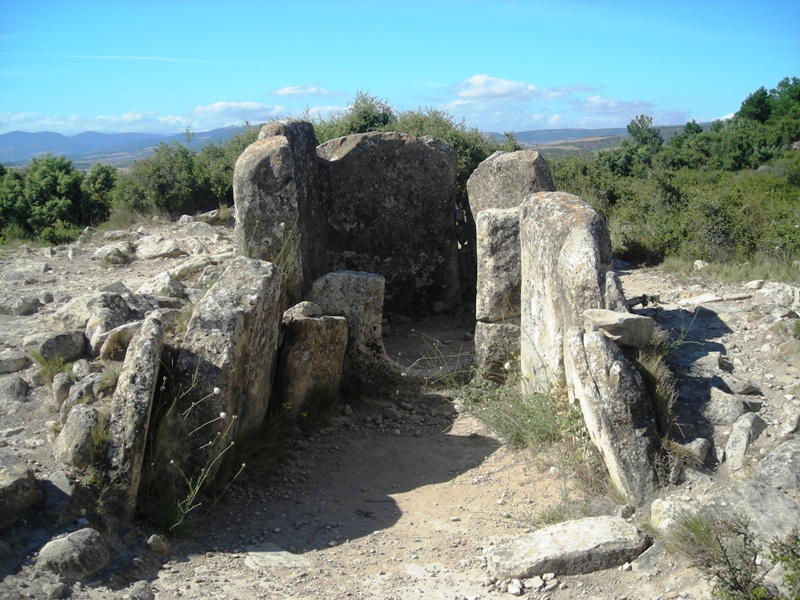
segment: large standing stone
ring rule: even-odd
[[[546,389],[553,384],[562,384],[564,380],[564,334],[570,327],[583,325],[583,312],[587,309],[608,308],[607,296],[609,288],[607,281],[612,259],[610,238],[606,222],[589,204],[576,196],[561,192],[531,194],[523,203],[520,224],[522,263],[522,346],[521,359],[522,371],[534,384]]]
[[[295,418],[305,409],[333,402],[338,398],[341,381],[343,363],[348,341],[348,327],[345,317],[322,316],[320,307],[315,310],[304,310],[305,314],[290,310],[284,314],[283,322],[285,326],[284,342],[279,355],[275,384],[275,401]]]
[[[477,238],[478,273],[476,303],[476,320],[488,323],[503,322],[521,315],[521,272],[519,226],[519,207],[507,209],[488,209],[478,213],[476,220]]]
[[[611,568],[632,561],[642,553],[650,544],[648,537],[622,518],[605,516],[588,518],[556,524],[536,531],[524,537],[515,537],[502,541],[487,549],[488,569],[493,576],[500,578],[527,578],[552,573],[556,575],[577,575]]]
[[[314,229],[320,218],[316,192],[317,176],[316,140],[313,127],[309,122],[287,121],[267,124],[261,129],[258,141],[247,147],[235,164],[233,182],[236,219],[234,242],[237,254],[276,263],[288,277],[286,282],[290,295],[297,296],[308,289],[318,270],[313,263],[323,260],[318,245],[322,242]]]
[[[570,398],[579,400],[587,430],[602,456],[614,483],[630,503],[640,507],[650,500],[655,491],[656,479],[654,468],[654,457],[659,445],[655,416],[646,388],[635,366],[626,359],[616,345],[599,331],[585,332],[578,327],[569,329],[565,346],[566,378]]]
[[[191,430],[207,423],[189,443],[212,439],[217,432],[224,434],[223,445],[256,431],[262,426],[272,394],[279,330],[282,312],[281,304],[283,279],[280,271],[271,263],[237,256],[195,308],[184,337],[184,343],[179,353],[175,386],[186,391],[180,402],[179,410],[185,411],[193,406],[187,417]]]
[[[163,328],[161,322],[149,316],[130,341],[122,371],[119,376],[113,399],[109,424],[109,444],[107,456],[111,473],[125,490],[125,503],[123,511],[127,517],[133,516],[141,477],[141,472],[154,396],[158,383],[158,376],[163,346]]]
[[[455,180],[457,164],[456,154],[446,143],[428,136],[420,137],[397,133],[364,133],[331,140],[317,147],[322,197],[326,210],[324,215],[328,229],[326,269],[317,275],[330,271],[349,270],[377,273],[386,279],[385,299],[387,310],[404,314],[446,311],[460,302],[455,213]]]
[[[329,273],[315,281],[312,287],[311,298],[322,310],[323,314],[346,317],[348,327],[348,341],[343,368],[343,384],[351,388],[368,387],[386,387],[396,383],[400,375],[400,367],[386,356],[381,334],[384,285],[385,281],[383,277],[374,274],[348,271]]]
[[[491,208],[511,208],[519,206],[527,195],[537,192],[555,191],[549,167],[544,159],[537,151],[521,150],[514,152],[498,151],[482,162],[471,175],[467,183],[470,208],[473,215],[478,215],[481,211]]]
[[[476,322],[474,342],[475,342],[475,364],[479,372],[486,377],[500,382],[505,381],[510,371],[517,371],[519,354],[521,329],[518,323],[520,319],[513,319],[508,322],[490,323]],[[506,364],[511,368],[506,370]]]
[[[29,467],[12,452],[0,447],[0,527],[5,527],[18,518],[23,512],[36,503],[39,499],[34,476]]]
[[[84,579],[96,573],[106,566],[110,558],[108,547],[99,532],[91,528],[84,528],[49,542],[41,549],[35,563],[37,569],[51,571],[67,579],[74,580]]]

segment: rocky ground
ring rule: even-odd
[[[0,378],[0,450],[21,458],[36,476],[45,500],[0,533],[0,597],[141,598],[502,598],[709,598],[711,586],[686,561],[663,552],[660,542],[632,563],[586,575],[565,576],[537,573],[520,582],[489,575],[485,552],[506,539],[530,536],[532,515],[562,500],[569,476],[555,458],[513,451],[459,406],[448,391],[430,389],[345,400],[322,426],[287,440],[279,461],[255,461],[216,506],[198,508],[184,531],[152,539],[154,529],[146,523],[110,525],[113,558],[106,568],[79,583],[65,582],[36,564],[37,552],[54,536],[98,523],[78,473],[56,462],[51,449],[58,410],[35,365],[9,366],[30,333],[53,330],[56,313],[69,299],[120,281],[132,291],[152,281],[154,276],[194,260],[223,264],[232,249],[230,229],[187,220],[182,224],[154,223],[133,232],[98,233],[84,243],[53,249],[4,249],[0,254],[0,347],[4,374]],[[800,413],[800,346],[794,327],[800,305],[797,288],[767,284],[713,284],[700,271],[688,279],[619,265],[627,299],[644,297],[637,310],[654,317],[677,341],[671,360],[677,375],[676,435],[687,445],[701,439],[710,442],[703,466],[677,469],[651,510],[641,509],[628,519],[641,527],[653,516],[655,532],[668,527],[677,510],[712,506],[745,514],[764,536],[785,533],[800,520],[797,424]],[[386,352],[407,365],[442,349],[459,357],[468,352],[469,318],[465,314],[425,321],[390,318]],[[179,250],[116,265],[96,257],[96,251],[112,244],[151,243],[163,249],[171,241]],[[199,271],[184,279],[189,299],[198,294],[191,286]],[[608,500],[603,504],[611,514],[621,509]],[[34,306],[32,312],[15,308],[26,302]],[[96,403],[108,403],[108,395],[101,394]],[[787,458],[775,458],[778,446]]]

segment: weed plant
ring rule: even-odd
[[[716,519],[700,514],[686,514],[682,516],[663,539],[667,551],[685,556],[714,582],[714,597],[726,600],[787,598],[796,599],[800,590],[800,534],[796,528],[783,538],[775,538],[764,548],[759,545],[746,519],[739,517],[728,519]],[[784,569],[783,584],[789,595],[776,591],[764,581],[769,568],[775,564],[781,564]],[[764,561],[762,556],[768,556],[770,560]]]
[[[203,505],[204,495],[217,490],[216,497],[208,507],[209,510],[245,468],[244,462],[222,490],[218,490],[214,480],[225,456],[233,450],[234,442],[229,439],[237,416],[223,412],[199,425],[194,424],[192,416],[197,407],[210,398],[221,393],[220,389],[215,387],[211,392],[183,408],[190,394],[197,388],[198,380],[196,372],[188,388],[183,390],[174,388],[169,377],[163,376],[156,412],[150,420],[158,425],[155,431],[149,438],[138,502],[140,510],[145,517],[164,530],[174,530],[184,525],[188,515]]]
[[[59,357],[48,359],[36,352],[31,352],[30,355],[37,364],[39,368],[39,374],[45,382],[48,387],[52,387],[52,383],[54,378],[58,373],[63,372],[67,373],[74,378],[72,370],[72,364]]]

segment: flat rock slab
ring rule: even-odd
[[[274,544],[268,543],[262,544],[249,548],[245,560],[245,564],[250,568],[255,570],[266,569],[307,568],[311,566],[311,561],[304,556],[291,553]]]
[[[556,576],[583,574],[615,567],[634,560],[650,545],[650,538],[622,518],[602,516],[566,522],[541,529],[525,536],[506,539],[485,551],[488,559],[488,569],[493,576],[500,578],[527,578],[553,572]]]

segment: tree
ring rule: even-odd
[[[659,130],[653,126],[653,121],[652,117],[642,114],[635,117],[627,126],[627,130],[636,145],[643,146],[654,151],[658,149],[663,143],[663,138]]]
[[[82,174],[73,168],[72,163],[63,156],[54,157],[48,154],[32,160],[24,174],[23,211],[24,226],[34,237],[41,237],[47,241],[62,241],[53,239],[49,231],[44,230],[63,229],[64,225],[77,225],[81,223]]]
[[[742,103],[740,109],[737,114],[738,117],[764,123],[768,120],[772,113],[774,98],[772,98],[766,88],[762,86],[757,90],[748,96]]]
[[[95,163],[84,176],[81,187],[83,192],[81,212],[81,224],[97,224],[108,218],[111,204],[111,196],[117,182],[117,169],[111,165]]]

